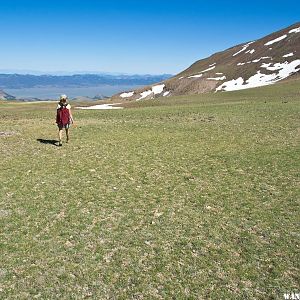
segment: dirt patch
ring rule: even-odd
[[[0,137],[7,137],[12,136],[16,134],[15,132],[4,131],[0,131]]]

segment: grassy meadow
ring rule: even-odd
[[[236,92],[177,97],[124,104],[125,110],[73,110],[76,125],[71,130],[71,142],[58,148],[50,141],[58,139],[55,123],[55,103],[24,103],[0,102],[0,299],[284,299],[284,293],[299,291],[299,243],[300,91],[299,80],[273,86]]]

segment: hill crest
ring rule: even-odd
[[[127,100],[139,100],[181,95],[187,95],[211,92],[240,90],[268,85],[297,76],[300,70],[300,21],[286,28],[254,41],[250,41],[232,47],[228,49],[214,54],[207,58],[203,59],[197,61],[185,70],[173,77],[156,84],[132,91],[123,92],[116,95],[112,98]]]

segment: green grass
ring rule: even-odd
[[[55,104],[0,103],[0,130],[16,133],[9,137],[0,137],[0,299],[268,299],[282,299],[285,292],[299,291],[299,140],[300,90],[296,82],[275,86],[238,92],[181,97],[128,104],[127,109],[112,111],[73,111],[77,126],[71,129],[71,143],[58,147],[38,142],[37,139],[56,139]]]

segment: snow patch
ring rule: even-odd
[[[208,66],[211,67],[217,64],[215,63],[212,64]]]
[[[284,58],[293,56],[294,55],[292,51],[291,53],[289,53],[285,55],[283,55]]]
[[[163,97],[165,97],[169,95],[170,93],[170,91],[166,91],[165,93],[164,91]]]
[[[269,85],[286,78],[292,74],[299,71],[300,62],[300,58],[294,61],[289,63],[288,62],[280,63],[276,63],[272,66],[271,62],[270,64],[263,63],[261,67],[271,71],[278,71],[278,73],[268,74],[264,74],[259,71],[254,75],[249,78],[243,85],[244,79],[241,77],[223,83],[223,84],[216,88],[216,91],[230,91],[239,90],[257,87],[262,86]]]
[[[86,107],[76,107],[77,109],[88,110],[100,110],[117,109],[123,109],[123,107],[114,107],[114,105],[118,105],[122,103],[115,103],[113,104],[105,104],[97,105]]]
[[[263,64],[262,63],[261,68],[264,68],[270,71],[274,71],[281,70],[279,73],[280,76],[285,76],[284,78],[285,78],[296,71],[297,71],[296,68],[299,64],[300,66],[300,59],[299,59],[289,63],[287,61],[283,63],[276,63],[271,66],[272,65],[271,63],[267,64]],[[284,75],[288,74],[287,76]]]
[[[140,94],[141,96],[141,97],[137,99],[138,100],[136,101],[141,100],[145,98],[153,93],[152,90],[149,90],[145,91]]]
[[[134,92],[128,92],[126,93],[127,92],[123,93],[119,96],[122,98],[129,98],[133,96],[134,94]]]
[[[244,45],[242,49],[231,56],[233,56],[233,57],[246,50],[250,45],[251,44],[255,42],[253,41],[251,42],[250,42]]]
[[[286,33],[285,35],[279,37],[264,44],[266,46],[268,46],[280,41],[286,38],[287,37]]]
[[[219,73],[221,72],[217,73],[215,74],[217,75],[223,75],[223,73]]]
[[[261,66],[261,68],[266,68],[266,69],[271,65],[273,64],[271,63],[263,63]]]
[[[153,86],[151,90],[149,90],[145,91],[140,94],[142,96],[136,100],[141,100],[147,97],[152,94],[154,94],[154,95],[162,93],[165,86],[165,84],[160,84],[162,85]]]
[[[198,75],[194,75],[187,77],[190,78],[199,78],[203,76],[203,74],[196,74]]]
[[[202,73],[215,69],[216,66],[213,66],[200,72],[201,73]]]
[[[273,59],[270,57],[261,57],[261,58],[253,60],[253,61],[244,62],[236,64],[238,65],[236,66],[241,66],[246,64],[255,63],[259,62],[261,60],[271,58],[269,59]]]
[[[192,75],[186,78],[199,78],[203,76],[204,75],[200,73],[202,73],[215,69],[216,65],[215,67],[215,63],[209,66],[212,66],[200,72],[199,73],[199,74]]]
[[[152,87],[152,91],[154,94],[158,94],[162,93],[165,86],[165,84],[161,84],[161,85],[154,86]]]
[[[249,45],[244,46],[240,51],[239,51],[232,55],[233,57],[244,51],[248,48]]]
[[[293,29],[288,32],[290,33],[300,33],[300,27]]]
[[[261,60],[270,58],[272,57],[261,57],[261,58],[253,60],[254,61],[251,61],[255,63],[260,61]]]
[[[221,81],[226,79],[226,76],[222,76],[222,77],[211,78],[207,78],[207,80],[212,80]]]
[[[253,54],[255,51],[255,49],[251,49],[253,50],[249,50],[244,53],[248,53]]]
[[[241,77],[237,78],[239,79],[234,79],[230,81],[228,81],[224,83],[217,88],[216,87],[216,91],[222,91],[220,90],[230,91],[237,90],[239,86],[240,86],[244,83],[244,79]]]

